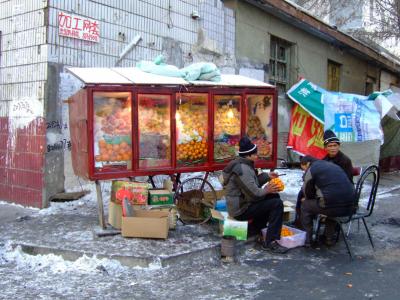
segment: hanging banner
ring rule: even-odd
[[[298,104],[293,105],[292,114],[289,135],[288,143],[287,147],[293,149],[291,150],[301,155],[310,155],[317,158],[323,158],[326,154],[323,143],[323,137],[324,129],[323,124],[318,121],[314,118]]]
[[[314,84],[310,82],[305,79],[301,79],[298,83],[291,87],[287,94],[291,100],[298,104],[316,119],[320,122],[324,124],[324,111],[323,96],[326,91]]]
[[[380,119],[391,110],[392,104],[381,97],[387,97],[389,93],[378,93],[379,97],[370,97],[359,95],[327,91],[310,82],[303,78],[287,92],[288,97],[299,105],[312,116],[324,125],[324,130],[331,129],[343,142],[359,142],[378,139],[383,143],[383,133],[380,127]],[[375,99],[380,100],[375,102]]]
[[[324,102],[325,130],[330,129],[335,132],[339,139],[344,142],[359,142],[371,140],[380,140],[383,145],[383,132],[380,125],[381,116],[376,107],[374,100],[368,100],[368,97],[359,95],[340,93],[328,93],[324,98]]]

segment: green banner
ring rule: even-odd
[[[316,119],[324,125],[324,113],[323,94],[324,90],[314,84],[304,79],[298,82],[298,83],[291,87],[287,94],[290,98],[292,100],[300,105],[304,109],[308,112]]]

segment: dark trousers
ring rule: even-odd
[[[334,234],[336,222],[329,218],[332,218],[344,216],[348,216],[353,210],[349,207],[341,207],[325,209],[320,207],[319,206],[316,199],[307,199],[301,203],[301,219],[302,225],[306,233],[306,242],[310,244],[311,240],[313,231],[313,223],[314,219],[318,214],[322,214],[328,217],[325,222],[325,234],[328,239]]]
[[[267,244],[275,240],[279,240],[280,238],[282,224],[283,218],[283,203],[278,194],[272,194],[266,196],[263,200],[256,202],[252,203],[244,213],[234,218],[241,221],[253,219],[251,225],[259,232],[268,225],[268,229],[266,239]]]
[[[301,207],[302,203],[301,199],[304,198],[304,194],[302,190],[300,190],[297,197],[295,216],[294,224],[297,228],[302,229],[303,229],[302,223],[301,220]]]

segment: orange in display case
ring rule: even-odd
[[[87,68],[75,68],[68,70],[84,82],[86,86],[68,100],[72,151],[72,160],[74,172],[78,175],[91,180],[114,179],[135,176],[221,170],[228,162],[236,157],[240,138],[246,134],[258,147],[259,159],[255,166],[262,168],[271,168],[276,166],[277,117],[277,96],[275,87],[265,83],[237,75],[222,75],[222,81],[218,83],[210,82],[185,82],[181,79],[146,74],[131,79],[129,73],[135,68],[96,69],[101,80],[92,79],[93,75]]]

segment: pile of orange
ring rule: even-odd
[[[282,227],[281,232],[281,237],[286,237],[295,235],[294,234],[294,232],[290,230],[290,229],[286,227]]]
[[[278,187],[278,191],[280,192],[284,190],[285,186],[283,182],[280,178],[277,177],[277,178],[270,179],[272,180],[270,182],[276,186]]]
[[[193,140],[187,143],[178,144],[177,147],[177,159],[180,160],[196,160],[204,158],[208,157],[207,156],[207,142],[203,140],[204,141],[195,141]]]
[[[111,144],[107,143],[104,139],[100,140],[99,140],[98,144],[100,152],[100,154],[95,156],[95,160],[98,161],[126,161],[130,160],[132,156],[132,152],[131,147],[127,142],[123,141],[119,144]]]

